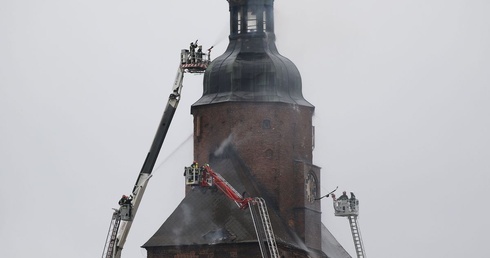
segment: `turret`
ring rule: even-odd
[[[243,101],[280,102],[312,107],[302,96],[301,76],[295,65],[287,58],[279,54],[275,44],[273,5],[274,0],[228,0],[230,13],[230,26],[229,45],[224,54],[214,60],[205,73],[203,94],[202,98],[195,103],[194,107],[202,105],[220,103],[230,101]]]

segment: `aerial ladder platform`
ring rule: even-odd
[[[349,223],[356,252],[357,258],[366,258],[365,250],[362,239],[358,221],[359,209],[359,201],[352,192],[350,193],[351,197],[348,197],[345,190],[342,195],[338,198],[336,198],[335,194],[331,194],[332,196],[335,213],[335,216],[344,217],[348,218]]]
[[[271,258],[279,258],[279,254],[276,242],[275,237],[270,219],[264,199],[259,197],[255,197],[250,208],[252,218],[257,236],[261,251],[263,257],[267,257],[264,245],[264,239],[267,244]],[[260,223],[258,223],[256,216],[257,211],[260,219]],[[263,231],[260,231],[260,226],[257,225],[262,225]]]
[[[121,217],[118,209],[113,209],[115,210],[113,214],[106,239],[106,241],[104,249],[105,253],[105,257],[112,257],[115,249],[115,244],[117,239],[117,235],[119,228],[120,223],[121,221]]]
[[[259,197],[249,197],[245,198],[219,174],[213,171],[208,164],[200,167],[195,161],[190,167],[185,167],[186,185],[204,187],[210,187],[215,186],[225,194],[230,199],[235,202],[238,207],[243,210],[249,207],[257,238],[261,253],[263,258],[280,258],[274,233],[266,204],[264,199]],[[267,249],[264,243],[267,243]]]
[[[151,178],[153,169],[171,123],[181,97],[181,93],[183,86],[184,73],[189,73],[200,74],[204,73],[211,61],[210,53],[213,47],[209,48],[207,54],[202,52],[202,46],[197,45],[197,40],[191,43],[189,49],[182,49],[176,77],[168,101],[152,144],[130,195],[123,195],[119,202],[119,208],[114,210],[102,254],[102,258],[121,258],[121,253],[140,204],[149,180]]]

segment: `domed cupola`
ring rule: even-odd
[[[205,73],[203,87],[203,95],[193,106],[197,106],[227,102],[279,102],[314,107],[305,100],[302,94],[302,86],[300,73],[292,61],[279,54],[275,44],[273,9],[273,0],[228,0],[230,11],[230,29],[229,44],[227,50],[210,64]]]

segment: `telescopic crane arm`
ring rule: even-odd
[[[194,51],[182,50],[180,63],[178,67],[177,74],[165,109],[153,141],[142,167],[130,196],[124,196],[119,202],[120,208],[114,211],[103,251],[102,258],[121,258],[121,253],[143,196],[160,151],[179,103],[183,86],[182,82],[185,72],[194,73],[203,73],[211,61],[202,57],[206,54],[195,53]]]
[[[121,222],[114,258],[119,258],[132,224],[134,218],[140,205],[141,201],[157,159],[172,120],[180,100],[180,95],[182,90],[183,84],[182,84],[184,73],[179,64],[176,78],[164,112],[152,144],[139,174],[131,194],[132,197],[130,213],[130,219]]]
[[[229,198],[235,202],[240,209],[246,209],[249,205],[253,198],[245,198],[235,189],[219,174],[214,172],[209,165],[203,166],[204,172],[204,181],[201,181],[205,184],[209,184],[210,181],[209,178],[212,178],[215,185]],[[205,186],[211,186],[210,184]]]

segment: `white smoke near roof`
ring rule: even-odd
[[[214,230],[210,231],[203,236],[204,239],[210,243],[210,245],[216,244],[220,242],[236,238],[236,236],[232,235],[229,231],[223,228],[221,228]]]
[[[179,206],[182,210],[182,216],[179,222],[182,225],[179,227],[173,227],[172,232],[176,238],[173,238],[173,243],[176,245],[188,244],[189,236],[189,232],[185,231],[194,221],[198,215],[204,217],[211,217],[211,210],[203,209],[198,210],[194,208],[195,207],[186,203],[183,203]]]
[[[219,156],[219,155],[223,154],[225,148],[229,146],[230,145],[233,138],[232,134],[230,134],[220,145],[216,151],[214,153],[215,156]]]
[[[181,206],[181,207],[183,211],[183,217],[181,222],[183,225],[187,225],[191,222],[192,216],[192,208],[188,205],[184,203]],[[172,240],[174,240],[174,244],[179,245],[183,243],[182,238],[184,231],[184,227],[174,227],[172,230],[174,235],[177,236]]]

